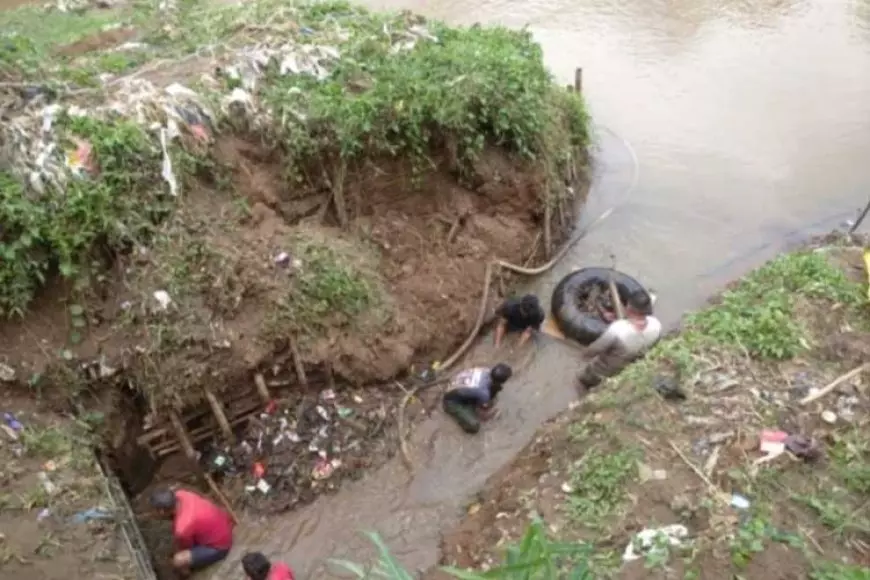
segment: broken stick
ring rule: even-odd
[[[833,381],[824,387],[815,392],[809,394],[798,402],[801,405],[805,405],[818,399],[823,397],[832,391],[841,384],[846,381],[851,379],[859,374],[868,367],[866,363],[838,377]]]
[[[715,484],[710,480],[708,476],[689,459],[672,440],[669,444],[682,460],[707,486],[709,491],[718,499],[726,503],[730,503],[728,496]]]
[[[232,508],[231,504],[210,475],[204,471],[197,460],[197,453],[187,434],[186,430],[178,415],[175,411],[170,411],[169,416],[175,431],[176,436],[181,446],[188,458],[192,461],[210,489],[223,505],[235,523],[238,524],[239,521]]]

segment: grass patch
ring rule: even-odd
[[[810,580],[870,580],[870,568],[860,566],[848,565],[837,562],[820,562],[810,573]]]
[[[579,459],[568,466],[569,483],[571,490],[567,497],[567,507],[571,518],[586,528],[598,529],[607,524],[607,519],[618,511],[626,499],[625,488],[637,475],[637,463],[641,454],[637,448],[627,448],[609,452],[602,452],[593,447]]]
[[[737,345],[756,358],[779,360],[792,358],[807,347],[806,333],[795,312],[795,296],[800,296],[853,306],[862,303],[861,287],[848,280],[843,272],[831,263],[822,253],[809,251],[780,256],[747,276],[734,288],[723,293],[721,304],[692,316],[689,322],[695,332],[722,345]]]
[[[285,334],[288,328],[308,335],[325,327],[341,327],[349,325],[364,313],[372,313],[384,305],[384,294],[369,256],[347,249],[339,250],[340,245],[322,240],[317,241],[298,237],[293,245],[296,271],[287,295],[278,303],[275,323]]]

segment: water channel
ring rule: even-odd
[[[476,0],[370,0],[373,8],[409,9],[456,24],[528,26],[544,48],[548,64],[562,83],[572,82],[575,66],[584,68],[584,92],[599,128],[594,187],[580,222],[589,222],[609,207],[617,209],[546,276],[534,285],[547,298],[556,281],[577,265],[608,264],[612,252],[619,268],[638,276],[657,291],[659,316],[670,326],[727,282],[799,240],[827,231],[851,217],[870,195],[870,0]],[[424,568],[437,563],[439,534],[459,521],[462,505],[530,440],[539,425],[565,408],[576,396],[572,386],[576,352],[547,342],[503,394],[501,416],[477,437],[467,437],[438,414],[419,426],[412,440],[417,469],[411,477],[398,460],[292,514],[245,524],[236,544],[256,548],[291,563],[301,578],[330,578],[322,559],[337,556],[363,561],[372,552],[358,530],[377,530],[409,568]],[[212,576],[219,579],[240,577],[235,556]],[[471,356],[485,361],[485,345]]]

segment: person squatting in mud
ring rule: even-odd
[[[268,558],[263,554],[259,552],[248,552],[241,558],[242,566],[247,580],[295,580],[294,574],[289,566],[282,562],[270,562]]]
[[[512,376],[512,368],[506,364],[500,363],[490,368],[473,368],[464,370],[456,375],[450,382],[443,398],[443,409],[467,432],[473,434],[480,430],[481,422],[491,419],[495,414],[494,406],[497,398],[507,380]]]
[[[649,311],[652,305],[650,294],[639,291],[629,296],[625,310],[626,319],[611,321],[606,331],[587,348],[586,352],[592,357],[578,377],[578,387],[588,390],[598,385],[606,378],[616,375],[627,366],[642,356],[657,343],[661,335],[662,327],[660,322],[655,316],[643,314]],[[603,318],[612,320],[615,316],[605,316]]]
[[[527,342],[534,332],[538,332],[546,317],[545,313],[537,297],[531,293],[520,298],[513,298],[505,300],[496,310],[498,321],[495,333],[495,347],[499,347],[506,333],[521,332],[520,338],[517,346],[521,347]]]
[[[226,558],[232,545],[234,521],[228,513],[207,499],[195,493],[184,490],[157,489],[151,495],[150,502],[159,517],[173,521],[173,532],[176,550],[172,559],[172,565],[178,577],[185,578],[193,571],[212,565]]]

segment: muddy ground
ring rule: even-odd
[[[682,334],[664,341],[651,356],[581,400],[569,412],[543,428],[532,444],[510,465],[492,479],[469,509],[462,524],[443,536],[443,564],[486,570],[501,563],[505,549],[519,540],[533,517],[540,517],[553,540],[592,547],[592,556],[582,558],[593,578],[653,578],[854,579],[870,577],[870,515],[867,510],[870,487],[870,452],[866,437],[870,414],[870,373],[855,371],[830,393],[804,405],[800,400],[870,360],[870,325],[862,251],[853,241],[837,240],[848,247],[829,247],[780,259],[736,285],[704,316],[688,323]],[[622,562],[623,552],[639,531],[673,524],[684,525],[689,535],[675,547],[662,535],[636,561]],[[811,437],[814,452],[798,447],[760,465],[759,437],[763,429]],[[656,387],[678,385],[687,398],[667,400]],[[731,332],[731,348],[724,341],[702,339]],[[788,305],[776,304],[782,288],[788,288]],[[754,324],[766,316],[775,324]],[[433,570],[431,578],[450,577]]]
[[[0,441],[0,576],[7,578],[37,578],[49,580],[76,578],[114,579],[133,578],[135,572],[124,540],[116,524],[116,517],[121,517],[107,495],[104,482],[91,449],[99,417],[94,414],[88,417],[91,423],[61,415],[55,409],[39,407],[30,399],[4,396],[0,409],[2,416]]]

